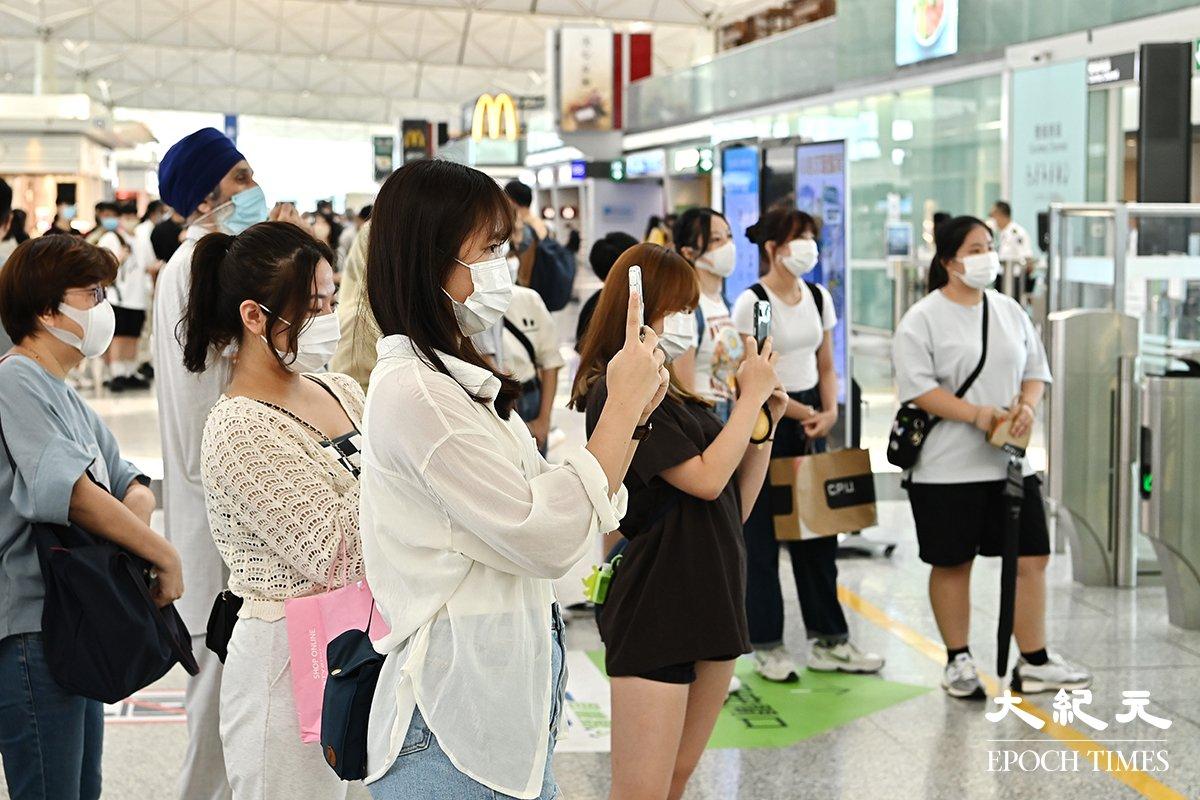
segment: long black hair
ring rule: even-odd
[[[949,282],[949,274],[945,264],[956,259],[958,252],[966,238],[977,226],[987,229],[986,223],[975,217],[966,215],[956,217],[944,223],[935,230],[935,244],[936,250],[931,262],[928,275],[928,291],[932,292],[942,288]]]
[[[722,213],[707,207],[694,207],[686,210],[676,220],[672,234],[674,248],[682,255],[682,247],[689,247],[697,254],[697,258],[707,251],[712,239],[712,219],[716,217],[726,220]]]
[[[247,299],[266,307],[268,339],[281,319],[297,324],[311,315],[313,282],[319,262],[323,259],[332,265],[333,256],[329,248],[307,232],[289,222],[262,222],[235,236],[219,233],[210,233],[198,241],[192,258],[190,291],[186,308],[176,333],[183,347],[185,368],[194,373],[205,372],[210,354],[234,342],[241,344],[243,329],[240,306]],[[287,324],[287,353],[296,354],[298,337],[304,325]],[[291,366],[277,351],[274,356],[284,368]]]
[[[367,298],[382,335],[406,335],[428,366],[453,378],[439,352],[492,372],[502,383],[494,406],[505,419],[520,394],[520,385],[505,374],[497,372],[476,349],[470,337],[462,335],[450,299],[443,288],[463,245],[482,229],[493,242],[511,238],[513,222],[511,208],[504,193],[492,178],[477,170],[444,159],[413,161],[394,172],[382,186],[373,206],[366,271]],[[472,399],[485,405],[488,401],[463,387]]]

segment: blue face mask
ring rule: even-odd
[[[119,222],[119,218],[107,217],[100,221],[101,226],[107,231],[114,231],[117,229]]]
[[[235,194],[231,199],[233,210],[232,214],[224,221],[224,225],[231,235],[237,235],[252,226],[267,220],[268,216],[268,208],[263,190],[258,185]]]
[[[76,215],[76,208],[74,205],[64,206],[62,213],[62,217],[67,220],[73,220]]]

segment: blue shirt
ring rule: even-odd
[[[41,631],[44,585],[37,555],[32,522],[67,524],[73,485],[86,472],[121,499],[132,482],[141,476],[136,467],[121,458],[116,439],[95,413],[68,384],[52,375],[35,362],[23,356],[13,356],[0,361],[0,427],[9,454],[0,458],[0,639],[16,634]]]

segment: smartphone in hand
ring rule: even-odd
[[[766,339],[770,336],[771,322],[771,304],[767,301],[760,300],[755,302],[753,309],[753,319],[754,335],[758,351],[761,353]]]
[[[645,326],[644,305],[644,299],[642,275],[640,266],[634,265],[629,268],[628,278],[629,284],[629,290],[631,295],[636,294],[638,298],[638,314],[639,326]]]

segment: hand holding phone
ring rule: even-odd
[[[638,308],[637,312],[639,325],[639,329],[645,326],[643,286],[641,268],[637,264],[629,268],[628,278],[630,295],[632,296],[636,295],[637,299]]]
[[[766,339],[770,336],[771,324],[771,304],[767,301],[755,301],[753,309],[753,316],[754,336],[758,352],[761,353]]]

